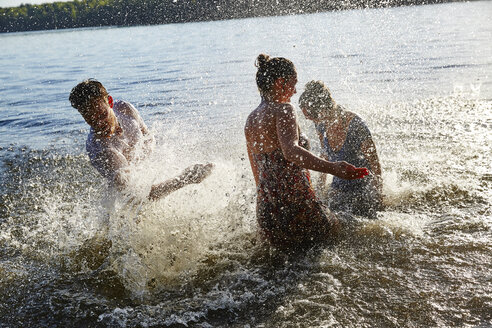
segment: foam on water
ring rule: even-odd
[[[242,183],[238,180],[233,166],[229,163],[217,162],[214,169],[214,173],[201,184],[188,186],[154,203],[146,202],[126,203],[126,199],[119,199],[115,210],[110,219],[109,237],[113,242],[113,252],[120,258],[115,260],[118,264],[117,272],[122,275],[126,286],[134,292],[143,293],[149,290],[158,291],[161,287],[181,283],[194,274],[211,247],[218,243],[228,240],[236,234],[241,234],[253,230],[251,205],[248,210],[245,205],[252,200],[244,200],[246,196],[239,187]],[[145,170],[147,175],[157,173]],[[249,192],[249,197],[252,199],[253,193]]]

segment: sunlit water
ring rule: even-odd
[[[492,1],[386,9],[347,11],[311,15],[160,26],[56,31],[0,35],[0,152],[1,156],[0,249],[0,327],[486,327],[492,325],[492,249],[491,245],[492,157]],[[260,102],[254,80],[254,59],[261,52],[288,57],[297,65],[299,77],[298,93],[311,78],[325,80],[337,101],[361,115],[368,123],[379,151],[383,171],[386,208],[377,221],[362,221],[328,246],[291,256],[268,247],[257,235],[254,185],[246,154],[243,126],[247,115]],[[90,165],[84,149],[87,127],[67,100],[70,89],[87,76],[102,80],[114,97],[134,103],[157,138],[158,146],[151,159],[135,170],[132,195],[108,196],[104,182]],[[140,201],[153,183],[177,174],[189,164],[208,161],[217,164],[214,173],[200,185],[189,186],[154,204]],[[300,117],[301,128],[311,137],[315,152],[320,148],[312,125]]]

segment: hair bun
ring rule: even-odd
[[[266,54],[262,54],[258,55],[255,66],[261,69],[261,68],[266,66],[266,65],[270,59],[270,56]]]

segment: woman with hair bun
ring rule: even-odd
[[[345,162],[331,162],[318,157],[308,151],[300,135],[295,110],[289,99],[296,93],[297,73],[293,63],[288,59],[260,54],[256,62],[257,69],[256,80],[261,97],[261,103],[247,118],[245,129],[248,153],[257,188],[257,219],[264,236],[274,245],[280,247],[292,247],[306,245],[329,239],[338,222],[334,216],[327,213],[316,197],[311,185],[308,169],[331,174],[343,179],[359,179],[368,174],[367,169],[355,167]]]
[[[354,165],[367,167],[371,173],[365,179],[350,181],[334,177],[329,195],[331,211],[340,211],[375,218],[376,211],[382,209],[382,186],[381,169],[375,145],[368,128],[362,119],[356,114],[346,110],[334,101],[329,90],[322,81],[312,81],[306,84],[305,89],[299,100],[300,106],[306,118],[314,122],[324,153],[322,157],[330,161],[345,161]],[[323,186],[326,180],[326,175],[322,175]]]

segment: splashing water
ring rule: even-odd
[[[50,293],[45,285],[35,287],[43,291],[40,302],[63,304],[63,309],[55,307],[53,319],[63,314],[80,319],[85,316],[79,307],[86,307],[97,314],[97,323],[120,326],[134,326],[144,317],[147,325],[191,325],[201,323],[223,325],[228,321],[260,323],[267,317],[278,323],[305,321],[308,325],[347,324],[357,317],[365,317],[373,323],[390,324],[400,322],[402,316],[414,314],[425,318],[411,321],[418,325],[429,319],[435,325],[464,320],[463,315],[484,318],[488,293],[477,284],[486,282],[485,267],[475,266],[476,261],[485,261],[490,251],[490,179],[484,168],[486,153],[478,156],[471,149],[483,149],[482,141],[467,136],[471,130],[486,133],[488,126],[481,123],[489,113],[490,103],[455,96],[367,109],[380,114],[374,133],[385,169],[384,175],[387,210],[375,221],[363,222],[333,247],[313,251],[304,258],[293,258],[269,249],[256,235],[254,187],[251,180],[247,161],[216,158],[214,173],[201,184],[188,186],[157,202],[143,201],[151,183],[177,175],[183,167],[200,160],[200,152],[186,157],[168,144],[160,144],[150,159],[142,164],[131,178],[135,183],[130,193],[109,197],[107,188],[91,167],[85,155],[58,155],[51,151],[7,150],[3,168],[5,193],[2,197],[2,291],[10,302],[22,300],[13,296],[7,282],[29,284],[35,270],[48,264],[52,269],[43,268],[45,278],[33,277],[55,285]],[[370,319],[376,308],[383,309],[389,298],[394,306],[385,309],[378,320]],[[77,284],[92,286],[89,295],[81,296]],[[456,296],[474,291],[475,296],[459,302]],[[436,142],[429,142],[429,129],[442,132],[434,135]],[[445,158],[461,153],[450,167]],[[448,114],[460,110],[460,120],[450,119]],[[415,147],[402,162],[403,150]],[[398,120],[399,131],[387,126]],[[344,310],[356,306],[357,312]],[[460,319],[451,319],[462,312]]]
[[[0,120],[1,159],[0,232],[0,327],[50,326],[139,327],[330,327],[486,326],[491,324],[491,226],[492,177],[490,172],[492,116],[487,61],[479,62],[488,48],[472,49],[490,29],[477,30],[473,38],[459,26],[473,26],[454,12],[490,5],[483,2],[368,11],[357,11],[239,21],[116,29],[71,31],[4,37],[7,45],[25,37],[29,44],[59,38],[70,59],[65,70],[51,72],[55,81],[44,89],[34,114],[16,104],[21,93],[9,76],[4,85],[0,105],[6,107],[9,118]],[[361,220],[335,243],[299,254],[285,254],[269,247],[258,235],[255,214],[255,189],[244,145],[243,126],[246,115],[258,103],[252,61],[268,45],[285,44],[275,50],[296,62],[301,80],[322,79],[332,86],[338,102],[359,114],[370,126],[382,164],[386,210],[375,221]],[[82,144],[87,131],[74,112],[66,113],[67,104],[58,99],[63,90],[63,100],[74,82],[66,76],[91,74],[86,67],[92,56],[68,41],[75,36],[88,39],[111,36],[114,41],[111,74],[98,67],[98,77],[108,80],[114,93],[123,92],[138,107],[157,139],[157,146],[151,157],[134,169],[128,193],[112,194],[90,164]],[[185,167],[198,162],[214,162],[214,173],[202,183],[184,188],[157,202],[144,201],[151,185],[179,174]],[[164,42],[179,34],[177,55],[143,38],[147,33]],[[301,129],[310,137],[315,153],[320,149],[313,126],[299,115]],[[431,32],[410,33],[404,23],[411,17]],[[280,42],[268,35],[275,25],[288,26]],[[371,43],[360,39],[361,20],[372,22],[365,35]],[[132,58],[117,55],[117,48],[133,45]],[[121,68],[131,81],[149,81],[140,84],[112,77]],[[440,10],[447,12],[453,22],[446,30],[437,27],[449,20]],[[47,49],[38,54],[48,62],[55,55]],[[317,30],[326,23],[331,27],[329,35]],[[30,88],[34,81],[27,79],[19,87]],[[14,142],[16,138],[26,140],[30,147]],[[236,32],[238,41],[224,30]],[[31,78],[38,82],[35,68]],[[251,33],[261,27],[263,33]],[[29,49],[21,47],[29,58]]]

